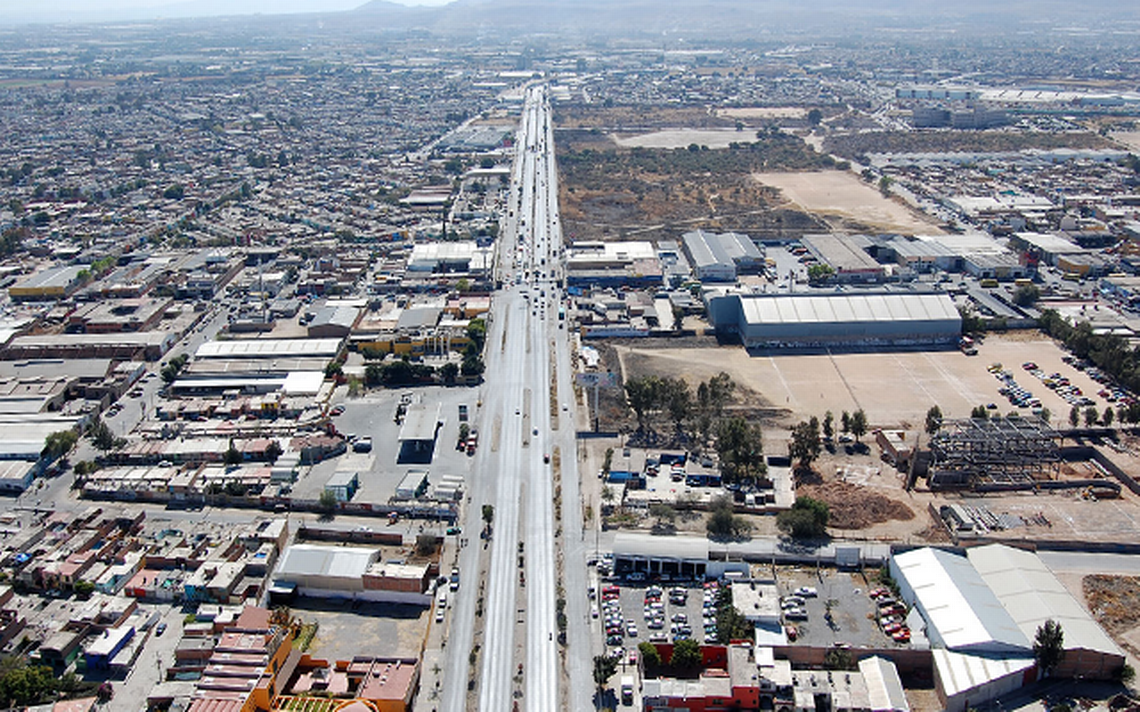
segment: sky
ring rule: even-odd
[[[0,21],[26,20],[39,21],[92,21],[102,19],[111,20],[136,17],[140,14],[156,16],[166,15],[165,9],[172,10],[169,14],[180,16],[195,14],[186,8],[200,5],[194,0],[40,0],[36,3],[25,0],[0,0]],[[206,10],[202,15],[259,13],[335,11],[348,10],[365,4],[368,0],[228,0],[220,3],[207,0],[199,3]],[[389,0],[402,5],[435,6],[447,4],[450,0]]]

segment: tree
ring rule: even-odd
[[[1071,426],[1075,428],[1079,425],[1080,417],[1079,409],[1077,406],[1073,406],[1069,413],[1068,419]]]
[[[812,108],[807,114],[807,121],[812,126],[818,126],[822,121],[823,116],[821,110],[817,108]]]
[[[970,417],[973,419],[987,420],[989,416],[988,410],[985,405],[979,405],[974,407],[971,411]]]
[[[691,638],[679,640],[674,644],[672,656],[670,660],[670,666],[676,671],[692,670],[701,666],[703,660],[699,643]]]
[[[9,707],[34,705],[40,703],[55,691],[57,682],[49,666],[29,666],[19,657],[6,657],[0,663],[0,700]]]
[[[319,499],[319,504],[322,510],[326,513],[332,513],[336,508],[338,504],[338,500],[334,491],[326,489],[321,492]]]
[[[1033,653],[1038,666],[1044,676],[1048,677],[1057,666],[1063,661],[1065,654],[1063,629],[1059,623],[1051,619],[1048,619],[1037,628],[1033,646]]]
[[[106,423],[100,419],[96,419],[88,431],[88,435],[96,448],[104,452],[111,450],[115,445],[115,438],[114,434]]]
[[[706,522],[706,528],[710,536],[717,538],[739,537],[745,535],[751,528],[751,524],[744,518],[734,514],[734,506],[730,497],[722,496],[714,499],[710,505],[710,514]]]
[[[1099,420],[1099,414],[1095,406],[1088,406],[1084,413],[1084,419],[1086,427],[1090,427],[1096,425]]]
[[[662,503],[656,503],[649,506],[649,514],[657,520],[656,527],[672,527],[678,514],[672,506]]]
[[[734,606],[731,586],[726,586],[719,589],[716,599],[716,642],[723,645],[735,640],[753,639],[754,627]]]
[[[616,672],[618,668],[618,660],[607,655],[599,655],[594,657],[593,662],[593,679],[598,689],[600,695],[607,682]]]
[[[661,398],[662,404],[673,422],[677,432],[681,432],[683,422],[690,414],[692,407],[692,396],[687,382],[680,378],[667,378],[662,380]]]
[[[454,384],[459,373],[459,366],[453,362],[447,362],[440,367],[439,372],[444,383],[449,385]]]
[[[841,426],[841,432],[845,434],[850,432],[851,428],[851,417],[847,411],[842,411],[841,416],[840,422]]]
[[[51,433],[45,439],[45,444],[41,454],[45,458],[49,460],[54,460],[64,456],[72,450],[78,440],[78,434],[72,430],[64,430]]]
[[[792,509],[782,512],[777,517],[777,527],[795,539],[812,539],[822,537],[826,532],[826,527],[829,520],[829,507],[825,502],[806,496],[796,497]]]
[[[729,481],[752,480],[766,472],[763,454],[762,432],[759,424],[749,423],[739,416],[720,420],[716,428],[716,442],[715,447],[719,457],[723,473]]]
[[[813,284],[824,284],[834,276],[835,271],[831,266],[820,263],[809,265],[808,272],[809,282]]]
[[[810,469],[812,463],[821,454],[821,448],[819,428],[819,420],[813,415],[809,421],[802,421],[792,428],[791,441],[789,445],[789,456],[798,463],[798,469],[805,470]]]
[[[484,504],[482,507],[482,518],[486,526],[490,526],[492,524],[494,516],[494,506],[490,504]]]
[[[95,590],[95,584],[86,580],[80,579],[73,584],[73,590],[80,599],[85,600],[90,597]]]
[[[236,447],[235,443],[231,438],[228,449],[224,452],[224,463],[231,466],[241,464],[244,459],[243,455],[240,450]]]
[[[283,454],[283,449],[277,440],[271,440],[265,451],[266,460],[271,463],[275,463],[279,457]]]
[[[849,650],[843,648],[833,647],[826,652],[824,660],[824,669],[841,671],[846,670],[854,670],[856,667]]]
[[[863,409],[859,409],[851,416],[850,429],[852,434],[858,443],[861,436],[866,434],[868,426],[867,417]]]
[[[1026,307],[1031,306],[1037,302],[1040,297],[1040,289],[1035,285],[1029,284],[1019,287],[1015,292],[1013,298],[1014,303],[1019,306]]]
[[[641,642],[638,646],[639,656],[643,665],[650,670],[656,670],[660,668],[662,664],[659,652],[654,644],[649,642]]]
[[[1106,407],[1102,417],[1103,424],[1107,427],[1112,425],[1114,418],[1115,414],[1111,405]]]
[[[822,433],[825,439],[829,441],[834,437],[834,417],[831,411],[829,409],[825,414],[822,424]]]
[[[661,379],[655,376],[644,377],[627,380],[624,387],[628,404],[634,411],[638,421],[639,430],[645,428],[645,417],[649,410],[653,408],[658,400],[658,394],[661,389]]]
[[[934,405],[926,412],[925,427],[925,432],[929,435],[933,435],[938,432],[942,424],[943,416],[941,409],[938,405]]]
[[[477,353],[469,353],[464,355],[461,365],[461,373],[465,376],[479,376],[485,371],[485,365],[481,356]]]

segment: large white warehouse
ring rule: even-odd
[[[752,349],[902,346],[911,345],[953,345],[961,335],[961,317],[949,296],[943,293],[842,293],[768,294],[732,293],[708,298],[710,319],[720,334],[738,334],[746,347]]]

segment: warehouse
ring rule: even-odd
[[[872,243],[867,236],[833,235],[805,235],[800,242],[822,263],[832,268],[835,272],[834,279],[841,282],[881,282],[887,273],[885,267],[877,262],[866,250]]]
[[[445,273],[483,275],[488,273],[494,261],[493,249],[488,247],[479,247],[475,241],[421,243],[414,245],[407,263],[407,270],[411,272],[440,274]]]
[[[737,233],[716,234],[698,230],[682,235],[684,250],[692,265],[694,277],[703,282],[735,282],[738,273],[756,273],[764,267],[764,256],[756,245],[745,235]]]
[[[730,292],[707,297],[709,316],[719,335],[737,334],[748,349],[801,348],[851,348],[919,345],[924,346],[955,345],[961,334],[961,317],[950,298],[943,293],[833,293],[765,294]]]
[[[900,598],[921,617],[932,649],[936,687],[943,708],[955,712],[975,707],[1034,682],[1040,676],[1033,657],[1033,641],[1039,626],[1049,619],[1059,623],[1064,634],[1065,656],[1054,676],[1108,680],[1118,675],[1125,661],[1123,653],[1035,554],[997,543],[970,549],[965,556],[927,547],[895,555],[890,562],[890,573],[898,586]]]

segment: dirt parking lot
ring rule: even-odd
[[[362,653],[360,641],[368,641],[368,654],[382,656],[417,656],[428,626],[430,609],[416,606],[373,603],[356,603],[347,600],[331,599],[304,599],[293,605],[293,613],[304,623],[319,623],[319,628],[308,653],[315,657],[332,660],[346,660]]]
[[[991,335],[979,348],[979,355],[970,357],[956,350],[785,355],[776,353],[752,357],[741,347],[686,348],[680,349],[641,347],[631,342],[615,346],[626,378],[648,374],[683,375],[693,387],[723,370],[756,396],[752,405],[773,410],[776,425],[788,426],[813,415],[821,418],[828,409],[838,418],[843,411],[864,410],[872,427],[920,427],[929,408],[937,403],[947,418],[965,418],[975,406],[996,403],[998,414],[1017,410],[997,392],[1004,385],[986,369],[991,363],[1000,362],[1051,411],[1054,425],[1067,418],[1071,405],[1021,368],[1022,362],[1034,360],[1045,373],[1061,372],[1095,399],[1101,411],[1108,404],[1094,395],[1101,388],[1090,377],[1061,361],[1064,352],[1051,340],[1035,332],[1018,335]]]
[[[765,185],[778,188],[786,199],[809,213],[852,219],[864,224],[908,234],[942,234],[941,230],[928,219],[898,202],[883,197],[878,190],[847,171],[756,173],[753,178]]]

